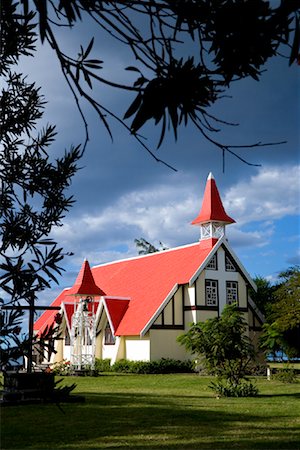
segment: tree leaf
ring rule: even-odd
[[[125,70],[138,72],[141,73],[139,69],[133,66],[129,66],[125,68]]]
[[[128,109],[123,118],[124,119],[126,119],[133,115],[138,109],[142,101],[142,97],[143,98],[141,93],[139,93]]]
[[[289,66],[291,66],[295,60],[298,60],[300,51],[300,27],[299,23],[300,19],[296,17],[295,20],[296,22],[295,27],[295,31],[293,43],[290,57],[289,62]]]

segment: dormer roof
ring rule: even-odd
[[[194,225],[198,225],[209,222],[220,222],[226,224],[235,223],[235,220],[228,216],[223,206],[214,177],[211,172],[207,179],[201,210],[199,214],[191,223]]]

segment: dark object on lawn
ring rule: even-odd
[[[55,382],[54,374],[45,372],[26,373],[4,372],[4,383],[3,398],[1,401],[1,406],[6,406],[22,404],[37,403],[56,403],[58,404],[64,402],[81,402],[85,401],[85,397],[70,394],[76,386],[75,384],[68,386],[56,387],[62,380]]]

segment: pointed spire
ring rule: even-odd
[[[92,273],[88,261],[85,259],[73,287],[69,290],[68,295],[96,296],[101,296],[106,295],[96,284]]]
[[[226,223],[235,223],[235,220],[228,216],[223,206],[213,174],[210,172],[208,176],[203,199],[202,206],[201,210],[199,214],[192,222],[193,225],[197,225],[205,222],[214,221]]]
[[[207,179],[203,200],[201,209],[199,215],[192,221],[192,225],[200,225],[201,239],[218,238],[222,237],[225,233],[225,225],[236,222],[229,216],[228,216],[223,206],[213,174],[210,172]]]

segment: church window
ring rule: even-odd
[[[225,270],[231,272],[235,272],[236,270],[236,269],[230,258],[226,255],[225,258]]]
[[[206,305],[209,306],[217,306],[218,304],[218,281],[216,280],[205,280],[205,297]]]
[[[114,337],[110,326],[109,323],[107,323],[104,334],[104,344],[107,345],[114,345],[115,343],[115,339]]]
[[[211,259],[208,264],[207,263],[206,269],[213,270],[217,270],[217,255],[215,254]]]
[[[238,283],[235,281],[227,281],[226,284],[226,303],[230,305],[234,303],[238,303]]]
[[[65,333],[65,346],[69,346],[70,344],[70,335],[68,329],[69,328],[66,328]]]

